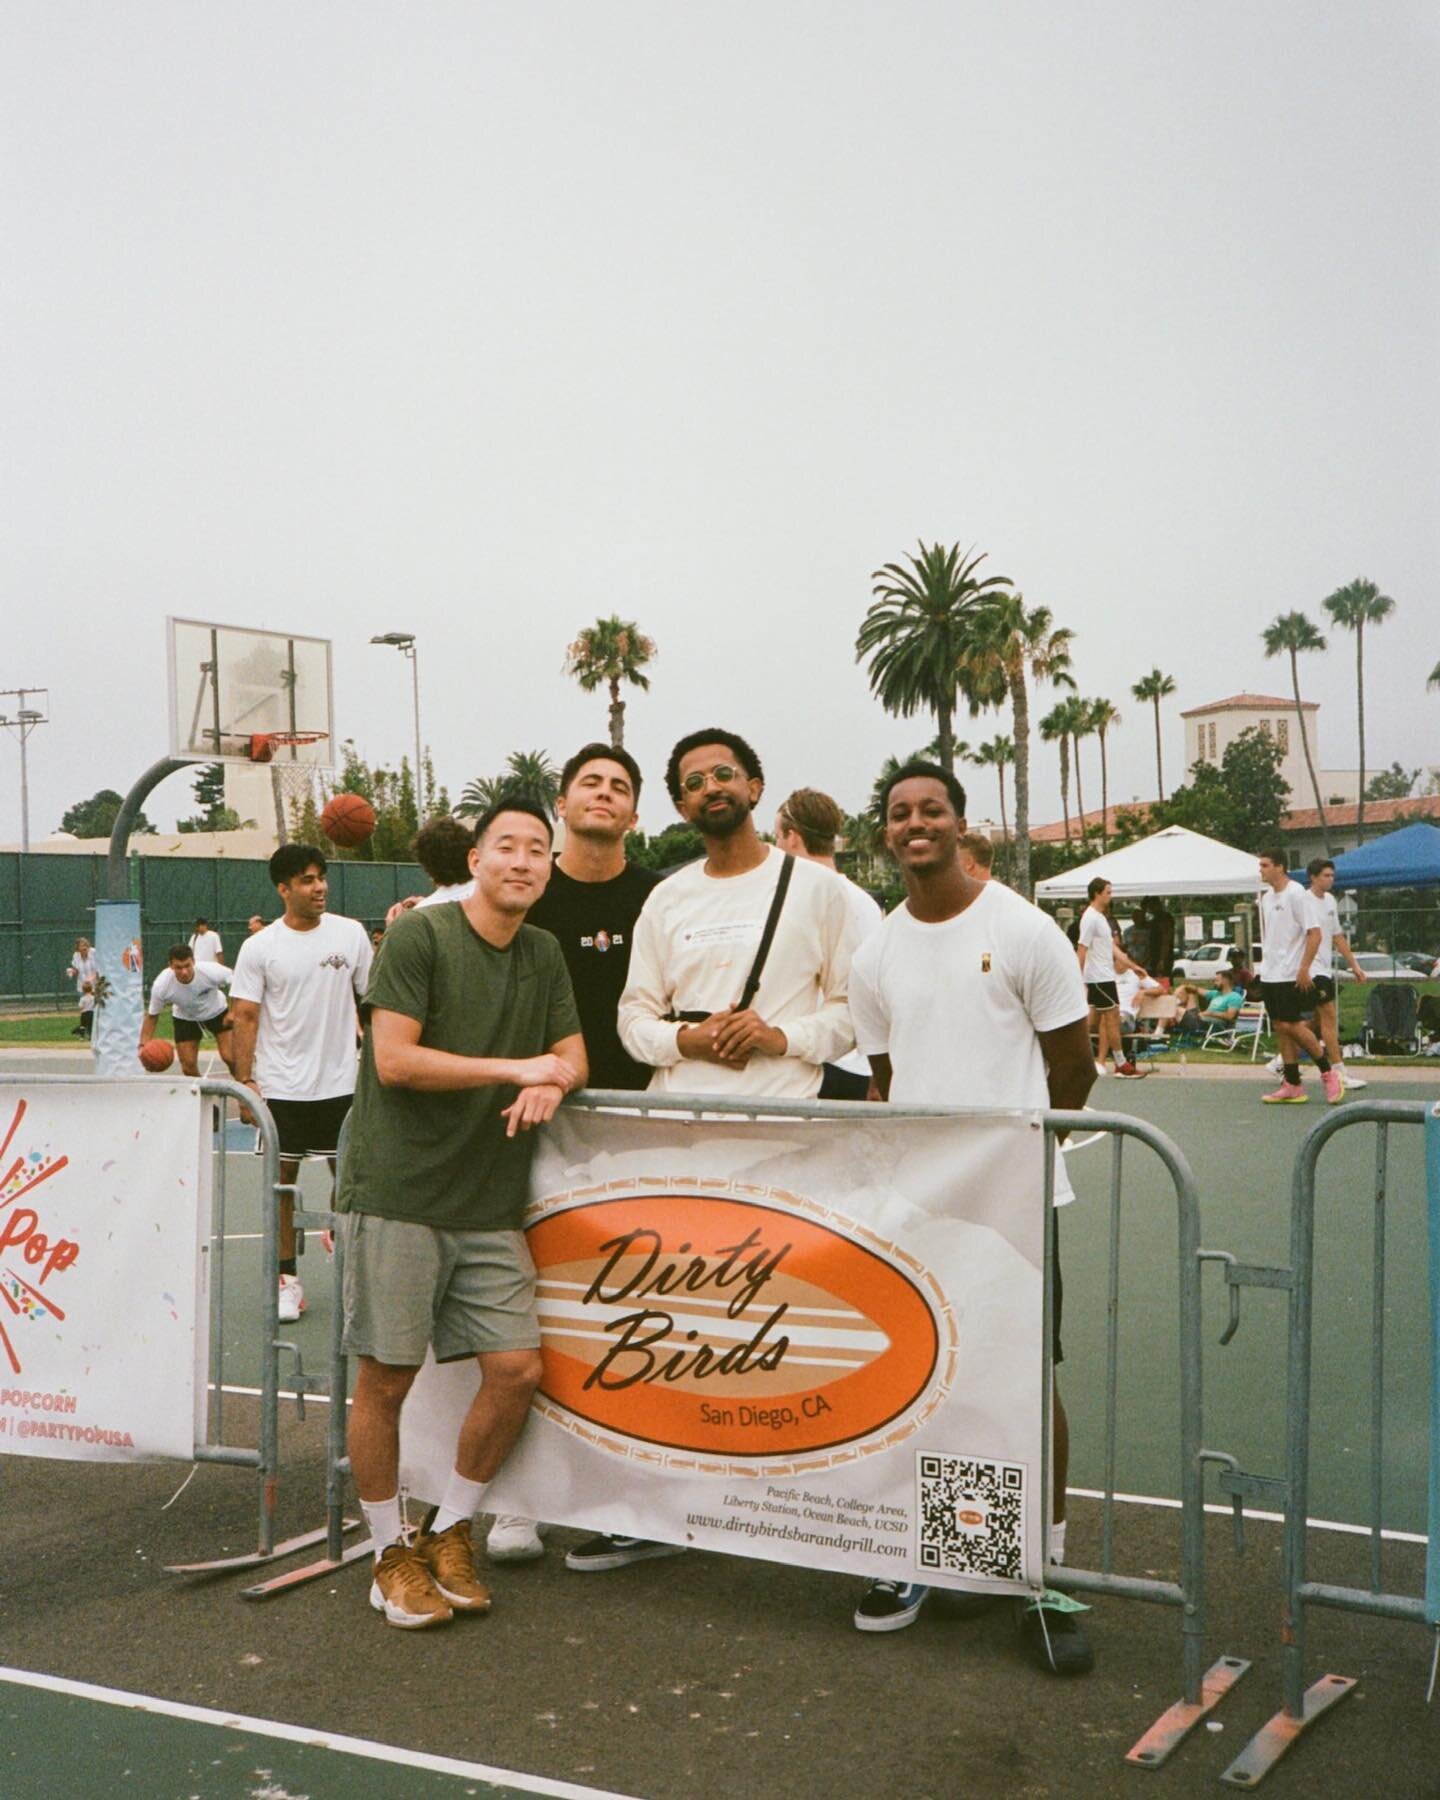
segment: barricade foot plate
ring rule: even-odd
[[[1129,1751],[1125,1759],[1129,1764],[1148,1769],[1159,1768],[1189,1734],[1224,1698],[1251,1666],[1248,1660],[1223,1656],[1213,1664],[1203,1677],[1200,1701],[1194,1705],[1181,1700],[1169,1708]]]
[[[1238,1788],[1254,1788],[1304,1732],[1335,1705],[1347,1698],[1357,1685],[1357,1679],[1327,1673],[1318,1679],[1304,1694],[1302,1715],[1293,1718],[1283,1710],[1272,1717],[1256,1734],[1220,1777],[1223,1784]]]
[[[184,1565],[166,1565],[163,1572],[183,1574],[209,1574],[265,1566],[293,1552],[310,1547],[326,1539],[328,1527],[323,1526],[280,1542],[269,1554],[258,1550],[238,1556]],[[342,1526],[345,1531],[353,1530],[360,1521],[347,1518]]]
[[[251,1600],[263,1600],[294,1587],[333,1573],[365,1556],[373,1556],[373,1540],[368,1537],[359,1543],[344,1550],[336,1562],[327,1557],[276,1576],[264,1582],[242,1589],[239,1597]]]

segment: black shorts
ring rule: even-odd
[[[840,1100],[863,1101],[868,1098],[870,1079],[865,1075],[827,1063],[823,1066],[822,1083],[817,1097],[823,1100]]]
[[[190,1021],[176,1017],[173,1021],[173,1035],[175,1043],[200,1042],[206,1033],[214,1037],[231,1028],[232,1022],[228,1008],[204,1021]]]
[[[1087,1004],[1096,1011],[1108,1011],[1117,1009],[1119,1005],[1118,992],[1116,983],[1113,979],[1105,981],[1085,982]]]
[[[316,1101],[303,1101],[276,1099],[266,1101],[278,1128],[281,1155],[287,1158],[300,1158],[311,1154],[334,1157],[342,1127],[354,1100],[351,1093]]]
[[[1328,1005],[1334,1001],[1336,991],[1334,977],[1316,974],[1313,979],[1313,1006]],[[1312,998],[1311,993],[1302,992],[1302,1000],[1309,1002]]]
[[[1316,999],[1313,991],[1302,992],[1294,982],[1267,982],[1262,982],[1262,997],[1271,1023],[1298,1023],[1315,1007]]]

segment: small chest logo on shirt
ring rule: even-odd
[[[987,974],[991,972],[992,960],[992,953],[987,951],[981,954],[981,972]]]
[[[340,970],[345,970],[350,966],[347,958],[337,952],[330,955],[322,960],[318,966],[334,968]]]
[[[585,935],[580,938],[580,947],[591,948],[602,954],[607,953],[612,947],[623,947],[625,940],[624,934],[618,932],[613,935],[603,929],[592,935]]]

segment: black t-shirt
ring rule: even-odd
[[[558,940],[571,978],[589,1059],[589,1086],[640,1091],[649,1085],[652,1069],[633,1060],[620,1044],[617,1027],[618,1004],[627,981],[634,926],[647,897],[662,877],[628,862],[621,875],[604,882],[583,882],[566,875],[555,863],[545,893],[526,915],[526,922],[551,932]]]

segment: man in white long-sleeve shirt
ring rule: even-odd
[[[850,959],[861,938],[841,877],[816,862],[792,859],[789,884],[752,1002],[740,1008],[787,858],[759,839],[753,815],[764,788],[761,761],[746,740],[722,728],[706,728],[683,737],[669,756],[666,785],[683,820],[698,827],[708,854],[660,884],[647,899],[634,929],[628,979],[618,1010],[618,1031],[627,1054],[654,1069],[648,1091],[682,1094],[815,1098],[825,1062],[834,1062],[855,1045],[847,998]],[[567,1554],[567,1568],[589,1573],[678,1552],[678,1546],[607,1535],[589,1540]]]

